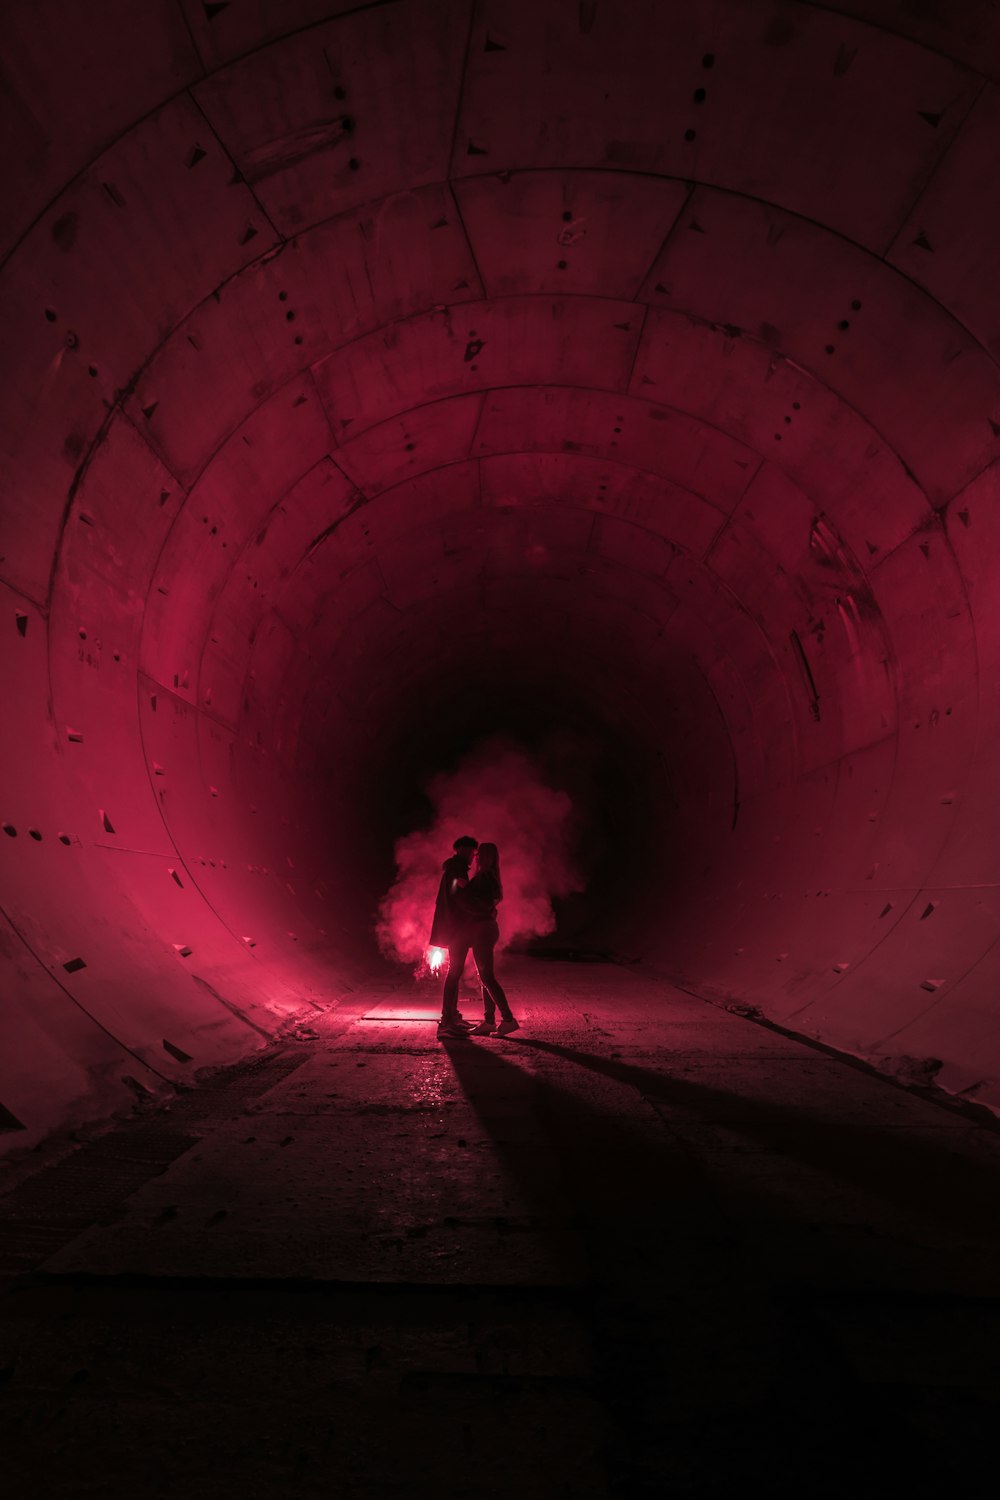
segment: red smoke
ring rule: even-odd
[[[407,834],[396,843],[397,878],[380,905],[377,935],[381,950],[388,958],[423,965],[443,861],[452,853],[453,840],[465,834],[498,844],[505,896],[499,908],[500,948],[522,937],[546,935],[556,929],[552,900],[584,889],[573,855],[573,804],[568,794],[545,783],[538,765],[526,751],[506,741],[492,740],[476,749],[453,771],[435,776],[426,791],[436,811],[431,826]]]

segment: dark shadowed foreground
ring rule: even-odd
[[[770,1030],[617,966],[522,962],[507,967],[525,1026],[514,1038],[436,1044],[429,993],[373,991],[368,1011],[335,1012],[312,1037],[279,1046],[162,1112],[103,1136],[17,1185],[4,1202],[0,1239],[9,1280],[3,1301],[4,1446],[8,1496],[333,1496],[365,1500],[428,1494],[472,1499],[730,1495],[744,1486],[803,1496],[946,1492],[971,1479],[996,1415],[1000,1144],[993,1130]]]

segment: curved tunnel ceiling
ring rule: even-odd
[[[803,1032],[872,1059],[926,1058],[945,1087],[1000,1101],[996,779],[1000,413],[997,171],[1000,166],[1000,19],[979,4],[920,10],[899,5],[571,3],[204,4],[191,0],[87,8],[52,0],[7,9],[0,576],[4,613],[3,990],[0,1104],[31,1136],[240,1054],[306,1004],[327,1005],[367,971],[353,871],[370,801],[373,746],[395,750],[427,701],[446,713],[485,681],[509,696],[557,690],[661,767],[642,788],[664,857],[621,937],[631,950],[708,994],[737,996]]]

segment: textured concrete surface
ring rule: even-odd
[[[0,1153],[248,1055],[308,1004],[322,1010],[363,983],[380,870],[428,779],[491,731],[578,732],[605,794],[578,797],[607,847],[633,822],[651,850],[617,915],[594,891],[584,941],[670,969],[672,979],[740,998],[782,1023],[884,1066],[933,1068],[940,1086],[1000,1109],[1000,798],[1000,605],[1000,6],[982,0],[228,0],[9,0],[0,7],[4,155],[0,174],[0,703],[0,1069]]]
[[[0,1246],[8,1273],[2,1305],[4,1492],[13,1496],[316,1496],[596,1497],[727,1494],[742,1484],[795,1495],[883,1494],[906,1484],[918,1494],[968,1481],[989,1433],[1000,1391],[994,1348],[1000,1317],[1000,1140],[994,1130],[789,1038],[619,966],[520,961],[506,966],[522,1030],[512,1038],[437,1043],[432,992],[412,986],[322,1018],[303,1036],[19,1182],[0,1209]]]

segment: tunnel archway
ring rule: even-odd
[[[55,1],[7,10],[8,159],[2,288],[4,492],[0,524],[5,734],[0,1096],[15,1145],[245,1053],[305,1006],[332,1004],[368,970],[365,919],[376,897],[354,878],[375,798],[371,768],[433,697],[471,702],[483,680],[522,705],[549,685],[634,748],[650,825],[671,853],[606,940],[706,994],[742,1000],[796,1030],[890,1067],[915,1058],[948,1089],[998,1103],[996,558],[1000,398],[995,290],[998,24],[972,4],[919,15],[886,3],[691,6],[455,3],[204,5],[191,0],[89,10]]]

